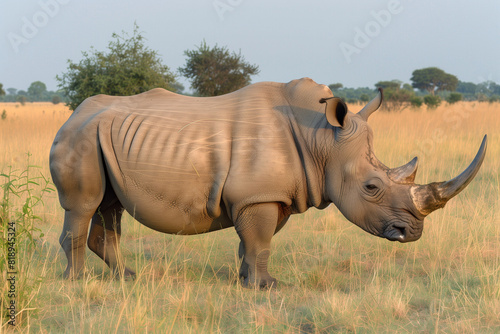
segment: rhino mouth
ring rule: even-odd
[[[387,227],[383,233],[383,237],[391,241],[407,242],[407,225],[404,223],[393,223],[388,226]]]

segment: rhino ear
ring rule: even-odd
[[[326,103],[325,112],[327,120],[332,126],[339,127],[343,127],[345,118],[348,110],[346,105],[341,98],[334,97],[324,98],[319,101],[321,103]]]

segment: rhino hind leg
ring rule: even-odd
[[[60,244],[64,251],[67,258],[67,267],[63,275],[64,278],[68,278],[70,279],[77,278],[82,274],[84,266],[85,246],[85,241],[91,216],[87,214],[83,214],[76,211],[67,210],[65,214],[63,230],[59,240]]]
[[[59,141],[55,140],[51,150],[50,159],[50,169],[53,181],[58,191],[61,205],[65,210],[63,229],[59,241],[67,257],[67,267],[63,276],[71,279],[79,277],[83,271],[87,236],[89,224],[92,217],[102,200],[104,192],[103,182],[104,176],[103,164],[96,145],[89,144],[83,149],[74,148],[65,141]]]
[[[236,230],[241,240],[239,250],[239,254],[242,258],[242,262],[240,270],[240,277],[243,278],[243,285],[246,287],[255,286],[261,288],[271,288],[277,286],[277,281],[268,272],[267,267],[270,250],[271,239],[275,232],[278,225],[278,205],[275,203],[264,203],[247,207],[239,215],[235,223]]]
[[[121,232],[121,217],[124,209],[115,194],[110,184],[107,182],[106,191],[103,200],[101,204],[93,216],[89,236],[87,242],[89,248],[104,261],[108,265],[115,275],[122,275],[126,278],[135,278],[136,273],[125,266],[119,247]]]

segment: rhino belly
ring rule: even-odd
[[[148,187],[147,189],[143,183],[140,187],[128,185],[126,190],[115,190],[118,198],[128,213],[145,226],[164,233],[177,234],[199,234],[234,226],[227,215],[223,205],[209,212],[207,208],[210,204],[211,200],[209,196],[205,196],[204,193],[210,193],[197,188],[179,188],[179,186],[158,182],[156,187]]]

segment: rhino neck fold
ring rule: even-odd
[[[315,207],[321,209],[326,207],[330,203],[324,198],[325,167],[327,158],[326,154],[328,151],[325,146],[325,134],[328,132],[326,119],[322,118],[317,122],[309,123],[306,127],[295,119],[291,120],[291,130],[304,173],[303,180],[299,186],[300,188],[297,201],[297,208],[299,212],[304,212],[310,207]]]

